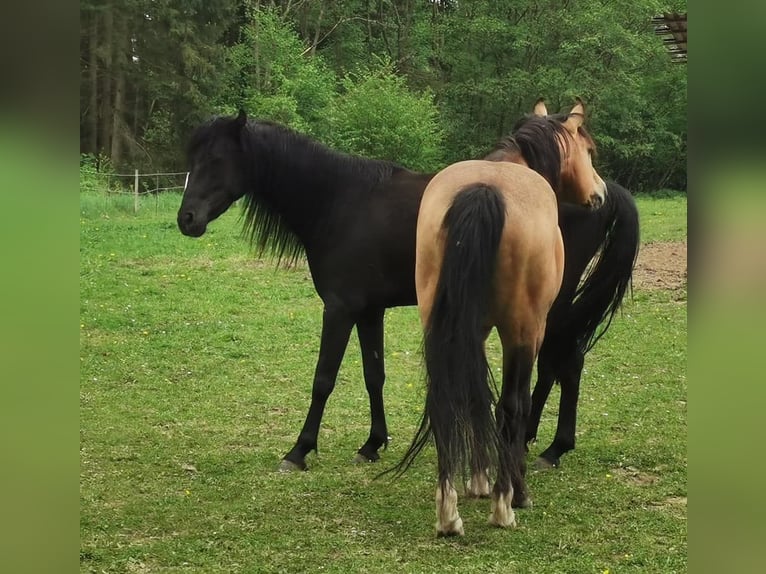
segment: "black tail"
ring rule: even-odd
[[[443,475],[464,474],[468,462],[472,461],[484,468],[491,468],[497,459],[497,437],[493,411],[495,401],[492,376],[484,351],[485,330],[484,325],[489,308],[498,249],[505,221],[505,201],[499,191],[490,186],[476,185],[465,189],[456,195],[445,216],[443,227],[446,231],[445,250],[429,321],[425,328],[424,351],[427,376],[427,392],[425,410],[419,429],[403,458],[392,470],[399,474],[405,472],[433,435]]]
[[[606,203],[600,210],[606,210],[611,220],[597,260],[578,288],[569,315],[569,324],[577,335],[577,349],[586,354],[607,331],[614,316],[620,307],[624,296],[631,285],[632,274],[638,254],[640,239],[638,210],[629,191],[613,182],[609,182]]]

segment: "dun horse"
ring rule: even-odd
[[[614,182],[607,182],[608,196],[604,207],[595,211],[574,204],[560,203],[559,208],[559,226],[562,232],[565,246],[565,267],[561,288],[548,317],[544,342],[537,359],[538,379],[532,398],[530,417],[526,428],[526,443],[535,442],[543,409],[555,381],[561,386],[557,427],[553,441],[537,458],[535,466],[541,469],[559,466],[561,456],[575,447],[576,413],[585,355],[606,332],[630,284],[640,242],[638,212],[630,192]],[[494,161],[512,161],[517,153],[514,138],[500,140],[492,152],[483,159]],[[590,273],[581,282],[584,272],[597,253],[598,258]]]
[[[557,200],[597,208],[604,202],[607,187],[592,165],[593,141],[583,128],[584,108],[580,101],[565,118],[548,116],[541,100],[513,134],[502,161],[463,161],[445,168],[432,179],[424,192],[417,221],[415,279],[419,311],[424,330],[424,350],[427,382],[425,409],[420,428],[398,468],[406,469],[432,436],[437,451],[436,528],[438,535],[463,535],[463,524],[457,508],[455,477],[472,468],[467,490],[472,496],[490,496],[489,474],[497,474],[491,493],[490,524],[502,527],[516,526],[513,499],[519,507],[530,505],[525,482],[525,432],[530,403],[530,384],[533,366],[544,339],[547,315],[559,291],[564,271],[564,244],[558,224]],[[496,402],[491,383],[493,379],[483,343],[492,328],[497,328],[503,351],[502,385]]]
[[[358,451],[355,461],[375,461],[389,439],[383,401],[384,372],[383,325],[385,308],[416,303],[414,272],[416,220],[422,194],[433,174],[415,173],[393,163],[343,155],[271,121],[249,121],[243,111],[236,117],[218,117],[197,127],[187,149],[190,172],[178,215],[178,226],[183,234],[199,238],[213,221],[238,200],[243,198],[246,232],[259,249],[271,249],[287,260],[306,254],[315,288],[324,304],[322,330],[308,413],[295,445],[284,455],[280,469],[305,469],[307,453],[317,449],[317,437],[326,402],[334,389],[336,378],[352,329],[356,326],[361,347],[364,379],[370,402],[371,424],[368,438]],[[549,356],[552,376],[564,384],[580,377],[568,365],[577,364],[579,341],[590,341],[597,325],[608,322],[622,299],[637,249],[637,214],[629,193],[610,182],[605,206],[595,211],[562,203],[559,208],[566,255],[565,280],[571,279],[569,289],[562,288],[557,304],[559,321],[548,320],[548,332],[557,327],[560,335]],[[577,289],[587,262],[600,248],[603,254],[583,285],[596,284],[598,289]],[[576,322],[568,312],[576,300],[580,304]],[[539,358],[541,377],[546,344]]]

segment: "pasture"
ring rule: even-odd
[[[420,353],[421,332],[415,307],[388,310],[385,330],[387,381],[384,393],[391,441],[378,464],[352,465],[351,460],[368,433],[369,415],[356,336],[351,341],[319,434],[319,455],[308,456],[309,472],[281,474],[274,469],[296,439],[307,409],[320,334],[321,306],[305,264],[279,268],[254,256],[240,235],[239,209],[231,209],[196,240],[182,236],[175,224],[178,194],[144,199],[138,214],[132,214],[132,199],[81,194],[80,566],[82,572],[489,572],[550,573],[686,572],[686,551],[686,289],[636,289],[604,338],[586,358],[579,408],[577,449],[564,457],[561,469],[527,474],[534,508],[518,512],[519,528],[503,531],[486,525],[490,501],[460,500],[467,536],[456,540],[434,538],[435,456],[430,447],[401,480],[375,479],[376,474],[399,460],[418,426],[424,392]],[[686,197],[638,197],[644,241],[678,241],[686,238]],[[530,447],[530,462],[553,435],[558,396],[555,389],[543,415],[538,444]],[[492,365],[500,366],[498,342],[493,335],[488,344]]]

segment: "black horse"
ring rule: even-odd
[[[553,443],[540,454],[535,464],[538,468],[559,467],[561,456],[575,447],[575,429],[580,380],[584,364],[584,356],[606,332],[630,285],[640,241],[638,212],[632,196],[628,190],[614,182],[607,181],[607,198],[603,207],[596,211],[569,204],[559,204],[559,225],[564,239],[565,253],[564,275],[559,293],[548,316],[545,337],[537,361],[538,378],[532,396],[530,416],[527,422],[526,439],[528,443],[536,439],[541,413],[555,381],[560,383],[560,398],[557,427]],[[597,254],[592,270],[581,280],[589,264]]]
[[[178,226],[185,235],[197,237],[205,233],[207,224],[225,212],[237,200],[243,197],[245,227],[256,247],[273,250],[279,259],[294,259],[305,253],[316,291],[324,303],[322,334],[309,411],[295,445],[283,458],[280,470],[306,469],[305,456],[317,447],[318,430],[327,400],[331,394],[352,329],[356,326],[361,348],[365,384],[370,398],[371,424],[369,436],[356,455],[355,461],[377,461],[379,449],[389,442],[382,395],[384,380],[383,323],[385,308],[416,304],[414,273],[416,220],[422,194],[433,175],[414,172],[391,162],[367,159],[339,153],[287,128],[271,122],[249,121],[244,111],[234,118],[216,118],[196,128],[188,146],[189,176],[178,215]],[[554,377],[560,381],[563,389],[574,381],[570,365],[582,365],[582,356],[594,338],[597,327],[616,312],[631,276],[637,247],[637,218],[632,201],[619,201],[630,194],[610,183],[605,206],[591,213],[573,206],[561,206],[561,224],[577,226],[576,234],[563,229],[567,262],[564,279],[571,282],[555,305],[561,326],[549,319],[547,333],[559,333],[562,341],[569,335],[572,345],[554,344],[545,356],[550,364],[540,375],[549,387],[544,393],[535,393],[542,409]],[[587,280],[577,289],[588,262],[601,246],[602,254],[590,278],[600,277],[598,286]],[[570,252],[585,260],[579,267],[569,262]],[[617,249],[634,256],[614,258],[608,252]],[[556,355],[563,348],[569,349],[570,358]],[[568,308],[581,310],[569,317]],[[627,229],[635,221],[635,230]]]

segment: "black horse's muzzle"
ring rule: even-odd
[[[193,211],[183,209],[178,211],[177,223],[180,230],[184,235],[192,237],[199,237],[205,233],[206,229],[206,222],[198,217],[196,217]]]

